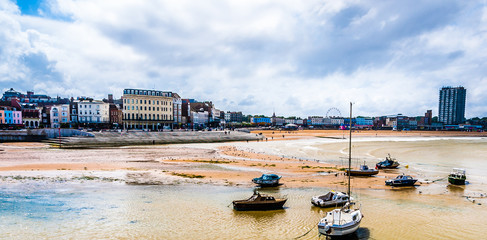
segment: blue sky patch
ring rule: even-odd
[[[43,0],[17,0],[16,2],[20,10],[23,15],[28,15],[39,16],[39,11],[38,11],[41,6],[41,2],[42,4]]]

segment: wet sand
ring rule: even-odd
[[[223,239],[291,239],[312,230],[301,239],[317,239],[316,223],[328,210],[312,207],[309,201],[311,196],[325,193],[330,189],[346,191],[346,179],[339,158],[347,155],[348,141],[340,138],[340,132],[289,133],[279,140],[277,133],[263,133],[269,142],[245,142],[138,146],[92,149],[57,149],[41,143],[0,143],[0,184],[6,194],[4,204],[15,206],[2,219],[9,227],[2,230],[3,235],[15,238],[27,238],[34,234],[45,238],[70,237],[78,234],[90,238],[157,238],[163,236],[173,239],[212,239],[216,237]],[[399,135],[370,136],[365,134],[353,139],[353,157],[370,157],[369,165],[392,150],[401,163],[409,163],[412,167],[383,171],[374,177],[352,177],[352,196],[360,202],[365,217],[355,239],[480,239],[484,236],[485,222],[480,220],[486,214],[485,182],[486,139],[476,135],[472,138],[443,134],[440,138],[420,135],[409,138]],[[275,173],[283,176],[282,187],[259,189],[264,193],[290,198],[284,210],[265,212],[235,212],[229,205],[232,200],[247,198],[254,187],[250,180],[264,173]],[[384,180],[403,172],[413,175],[423,181],[432,177],[443,180],[431,183],[419,183],[417,187],[394,188],[385,186]],[[444,178],[453,165],[464,164],[469,171],[468,179],[472,184],[464,186],[450,186]],[[464,226],[452,223],[452,219]],[[54,213],[44,211],[51,208]],[[20,220],[25,224],[19,227]]]
[[[216,184],[220,185],[253,186],[250,180],[264,173],[275,173],[283,176],[283,186],[294,188],[307,187],[326,187],[338,189],[345,189],[346,179],[343,170],[345,166],[320,162],[312,159],[302,159],[295,157],[286,157],[255,152],[251,149],[240,148],[231,143],[216,144],[202,147],[197,144],[137,146],[95,149],[56,149],[42,143],[2,143],[0,147],[0,175],[5,179],[12,175],[10,171],[16,174],[43,177],[43,172],[50,171],[49,176],[56,175],[68,179],[72,176],[90,174],[94,176],[102,177],[112,171],[123,171],[125,175],[116,180],[124,181],[136,184],[177,184],[183,182]],[[257,131],[256,134],[262,133],[268,141],[277,140],[288,140],[312,138],[337,138],[346,137],[346,131],[336,130],[308,130],[304,131]],[[360,137],[391,136],[401,137],[410,136],[423,137],[442,136],[482,136],[487,133],[447,132],[443,131],[425,132],[357,131],[352,134]],[[352,177],[352,185],[357,189],[390,189],[383,184],[385,179],[392,178],[401,173],[399,170],[386,170],[373,177]],[[341,151],[337,147],[336,152]]]
[[[487,132],[472,132],[450,131],[402,131],[380,130],[354,130],[352,134],[354,138],[357,137],[487,137]],[[252,131],[252,133],[261,134],[267,138],[267,141],[278,140],[288,140],[319,137],[317,138],[335,138],[339,139],[344,138],[348,138],[349,134],[349,130],[299,130],[295,131],[273,130],[260,130],[258,131]]]

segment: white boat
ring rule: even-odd
[[[337,192],[331,191],[326,194],[312,197],[311,202],[314,205],[318,207],[324,207],[322,208],[331,207],[336,207],[345,205],[349,200],[349,196],[346,193],[342,192]],[[353,198],[350,200],[353,201]]]
[[[335,209],[327,213],[325,217],[322,218],[318,224],[318,229],[319,233],[328,236],[343,236],[354,233],[359,227],[363,216],[360,209],[351,209],[350,199],[349,202],[343,207],[339,209]],[[351,145],[352,129],[351,125],[352,121],[352,103],[350,103],[350,126],[349,149],[349,169],[351,169]],[[348,175],[348,188],[347,195],[350,196],[350,175]]]
[[[359,209],[351,210],[349,204],[346,204],[343,208],[339,209],[335,209],[327,213],[325,217],[320,220],[318,227],[319,233],[324,235],[331,236],[343,236],[354,233],[359,227],[363,216]]]

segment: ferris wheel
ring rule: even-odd
[[[326,113],[326,118],[329,118],[330,117],[330,113],[333,113],[334,114],[333,117],[342,117],[341,113],[339,109],[335,107],[333,107],[329,109],[328,110]],[[336,114],[338,115],[335,115]]]

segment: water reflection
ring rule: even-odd
[[[292,239],[308,232],[302,239],[318,239],[317,223],[331,208],[315,208],[309,201],[312,196],[328,191],[328,189],[316,188],[291,189],[287,188],[277,188],[261,190],[267,194],[288,196],[285,209],[268,211],[236,211],[227,206],[232,200],[250,196],[253,190],[249,188],[206,186],[133,186],[104,184],[85,186],[75,186],[67,184],[49,184],[34,191],[18,186],[0,187],[0,222],[8,228],[0,228],[0,235],[18,239],[30,238],[34,236],[47,239],[59,237],[72,238],[81,234],[87,238],[139,238],[196,239]],[[415,188],[401,188],[397,191],[379,190],[360,194],[361,209],[365,216],[358,231],[354,234],[341,239],[422,239],[459,238],[466,236],[473,239],[482,237],[487,224],[478,220],[487,214],[485,205],[474,205],[467,201],[458,201],[457,195],[453,200],[455,205],[443,200],[449,196],[442,196],[441,201],[414,193]],[[468,228],[462,229],[449,225],[453,214],[459,222],[465,223]],[[462,186],[442,186],[443,190],[455,191],[461,196]]]
[[[465,186],[455,185],[450,184],[448,185],[447,186],[447,190],[452,193],[463,194],[465,191]]]

